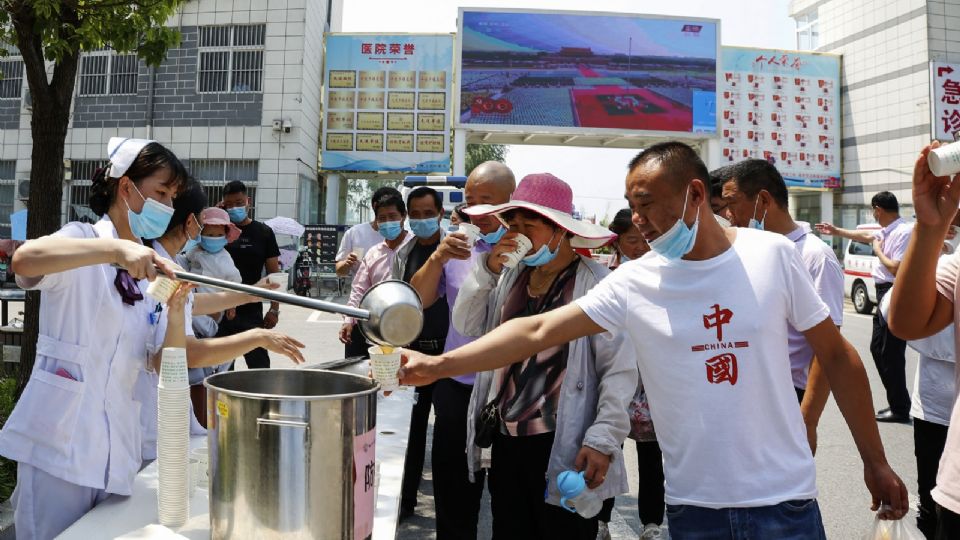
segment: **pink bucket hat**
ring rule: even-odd
[[[215,207],[207,207],[201,213],[201,225],[222,225],[227,227],[226,232],[226,236],[228,243],[232,243],[240,236],[241,232],[237,226],[230,221],[228,213],[223,209]]]
[[[535,212],[565,230],[575,235],[571,240],[571,245],[576,248],[596,248],[607,244],[617,236],[605,227],[574,219],[572,215],[574,211],[572,190],[566,182],[549,173],[526,175],[520,182],[513,194],[510,202],[498,205],[478,205],[463,209],[469,216],[495,214],[503,223],[502,213],[513,209],[522,208]]]

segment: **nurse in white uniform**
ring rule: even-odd
[[[108,145],[109,167],[94,176],[90,208],[103,218],[95,225],[71,223],[52,235],[26,242],[14,255],[12,264],[20,287],[41,291],[40,325],[34,369],[22,396],[0,434],[0,455],[18,462],[18,481],[14,495],[16,532],[19,539],[48,539],[54,537],[110,494],[128,495],[141,462],[140,402],[135,397],[135,382],[148,361],[147,344],[152,327],[150,317],[153,304],[143,298],[147,283],[157,275],[155,265],[169,275],[173,266],[151,249],[142,245],[140,238],[158,238],[166,229],[172,213],[172,200],[186,179],[184,167],[172,152],[152,141],[112,138]],[[183,326],[173,325],[170,331],[182,341]]]

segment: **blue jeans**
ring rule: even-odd
[[[819,507],[815,499],[787,501],[776,505],[759,507],[712,509],[688,505],[667,505],[667,520],[671,538],[675,540],[822,540],[826,539]]]

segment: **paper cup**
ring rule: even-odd
[[[375,380],[380,383],[382,390],[389,391],[396,390],[399,386],[398,374],[397,373],[400,368],[401,362],[400,352],[396,350],[388,354],[384,354],[379,346],[372,346],[368,350],[372,372]]]
[[[938,177],[955,175],[960,171],[960,142],[954,142],[931,150],[928,155],[928,163],[933,174]]]
[[[161,303],[166,303],[175,292],[179,285],[179,282],[162,276],[158,276],[149,285],[146,291],[147,294]]]
[[[472,224],[466,223],[461,223],[459,227],[457,232],[461,233],[467,236],[467,241],[468,245],[472,250],[480,234],[480,228]]]
[[[159,383],[159,388],[166,389],[182,389],[189,388],[189,379],[187,367],[186,349],[182,348],[167,347],[162,350],[162,356]]]
[[[356,247],[352,249],[351,253],[355,255],[358,259],[362,259],[365,253],[365,249],[361,247]]]
[[[268,275],[269,282],[279,285],[283,289],[287,288],[289,276],[287,272],[276,272]]]
[[[517,244],[517,248],[513,251],[503,254],[503,265],[507,268],[513,268],[517,266],[523,257],[525,257],[532,247],[532,243],[529,238],[519,233],[514,239]]]

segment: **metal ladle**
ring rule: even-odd
[[[414,341],[422,331],[423,319],[422,303],[416,291],[408,283],[397,280],[389,280],[376,284],[367,291],[361,299],[359,308],[295,295],[219,279],[183,271],[177,270],[172,273],[179,280],[247,294],[268,300],[294,305],[320,311],[345,315],[359,320],[361,331],[368,340],[378,345],[393,347],[404,346]]]

